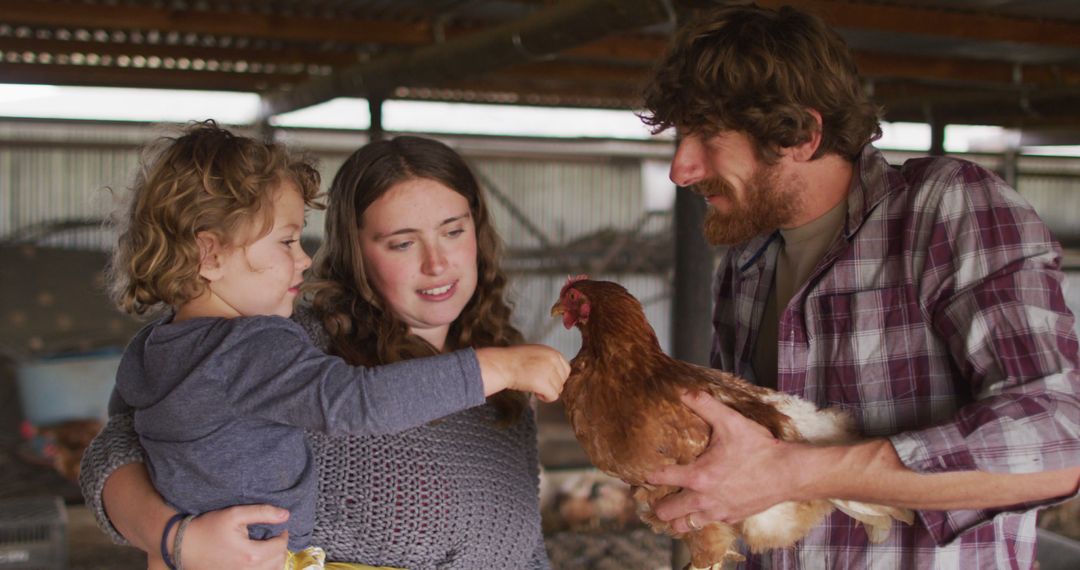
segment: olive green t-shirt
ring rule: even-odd
[[[778,335],[779,307],[785,307],[800,287],[804,284],[842,229],[847,215],[847,200],[845,199],[817,219],[795,228],[780,230],[781,240],[772,287],[766,303],[752,359],[752,363],[758,385],[775,389],[777,385]]]

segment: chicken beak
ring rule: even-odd
[[[550,313],[552,317],[560,316],[564,314],[565,310],[562,305],[561,301],[554,304],[552,308]]]

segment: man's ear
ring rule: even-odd
[[[220,280],[223,274],[222,263],[223,247],[219,238],[211,232],[203,231],[196,234],[196,239],[200,252],[200,267],[199,272],[200,276],[210,282]]]
[[[805,109],[815,119],[816,127],[810,132],[807,140],[790,148],[790,155],[793,160],[800,162],[808,161],[812,159],[820,146],[822,138],[823,120],[820,114],[817,110],[810,108]]]

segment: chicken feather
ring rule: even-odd
[[[582,347],[571,363],[571,371],[562,396],[568,419],[576,436],[595,467],[632,485],[641,517],[654,531],[674,534],[669,525],[652,514],[651,506],[679,488],[649,485],[645,477],[665,465],[690,463],[707,449],[712,428],[682,403],[679,395],[686,390],[703,391],[769,430],[774,437],[787,441],[832,444],[852,441],[859,437],[851,417],[843,409],[821,409],[797,397],[753,385],[731,374],[670,358],[664,354],[639,302],[621,285],[579,276],[570,278],[552,309],[552,316],[561,316],[567,329],[577,326],[582,336]],[[862,522],[872,543],[886,540],[894,519],[913,524],[914,514],[907,509],[841,500],[783,502],[733,525],[714,523],[678,536],[690,547],[692,568],[719,568],[725,560],[742,560],[734,544],[740,536],[753,552],[790,546],[803,537],[835,508]]]

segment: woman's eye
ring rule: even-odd
[[[291,247],[291,246],[299,241],[300,240],[294,239],[286,239],[288,240],[283,240],[281,243],[287,247]]]
[[[399,251],[403,251],[411,246],[413,242],[409,241],[404,242],[392,243],[388,246],[392,250]]]
[[[465,233],[465,229],[461,228],[457,229],[451,230],[447,233],[451,237],[457,237]]]

